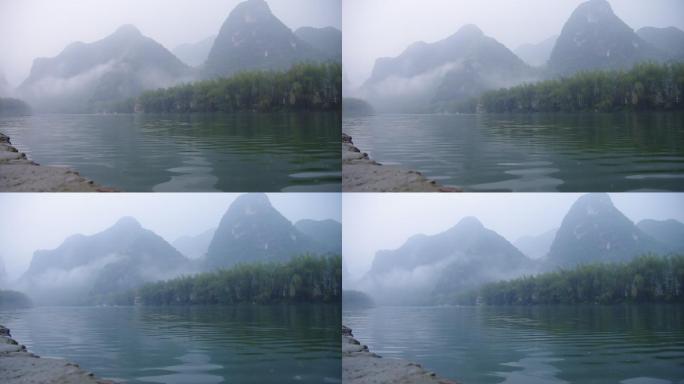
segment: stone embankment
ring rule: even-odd
[[[9,137],[0,133],[0,192],[112,192],[116,189],[99,186],[94,182],[83,177],[77,172],[68,168],[48,166],[42,166],[28,159],[25,154],[20,152],[12,146]]]
[[[419,364],[400,359],[384,358],[369,351],[367,346],[363,345],[353,337],[351,329],[342,325],[342,382],[346,384],[378,384],[382,383],[411,384],[458,384],[454,381],[439,377],[435,373],[427,371]]]
[[[104,384],[115,384],[111,381],[96,378],[94,374],[81,369],[78,365],[61,359],[47,358],[42,358],[27,351],[26,347],[11,338],[10,330],[0,325],[0,383],[7,384]]]
[[[342,192],[461,192],[458,188],[443,186],[433,180],[429,180],[419,172],[394,166],[383,165],[369,158],[367,154],[360,151],[353,143],[351,137],[343,133],[342,138]]]

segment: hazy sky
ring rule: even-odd
[[[2,193],[0,197],[0,211],[3,215],[0,225],[0,256],[4,261],[10,279],[16,278],[27,269],[33,252],[38,249],[55,249],[68,236],[78,233],[88,235],[99,232],[111,226],[122,216],[133,216],[146,228],[152,230],[170,242],[184,235],[197,235],[211,228],[215,228],[231,203],[240,194],[222,193],[140,193],[88,194]],[[275,193],[267,194],[273,206],[292,222],[306,218],[318,220],[329,219],[340,221],[341,214],[340,195],[335,193]]]
[[[451,228],[465,216],[475,216],[488,228],[494,230],[511,242],[525,235],[537,235],[558,227],[570,207],[582,194],[566,193],[539,194],[535,193],[481,193],[447,194],[403,193],[392,194],[346,193],[343,197],[343,259],[352,275],[359,277],[370,267],[376,251],[384,249],[397,249],[410,237],[416,234],[436,234]],[[615,206],[634,222],[647,218],[662,220],[672,218],[684,222],[684,194],[670,193],[619,193],[610,195]]]
[[[410,44],[417,41],[434,42],[455,33],[464,24],[476,24],[487,35],[496,39],[512,50],[525,43],[536,43],[559,33],[572,12],[584,0],[420,0],[343,0],[342,5],[343,35],[343,70],[347,78],[354,86],[358,86],[368,78],[376,58],[397,56]],[[644,26],[666,27],[672,25],[684,30],[684,0],[609,0],[615,13],[632,28],[637,29]]]
[[[60,53],[65,46],[74,41],[93,42],[110,34],[123,24],[135,24],[145,36],[152,38],[172,51],[179,44],[199,41],[218,32],[220,27],[239,0],[58,0],[0,0],[0,73],[4,73],[11,85],[16,86],[27,77],[34,57],[52,57]],[[274,15],[292,29],[304,26],[324,27],[329,25],[340,29],[341,19],[340,15],[341,9],[340,0],[267,0]]]

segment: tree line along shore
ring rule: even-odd
[[[684,110],[684,63],[667,63],[663,64],[647,62],[635,65],[631,70],[603,70],[583,71],[572,75],[534,83],[528,83],[513,87],[485,92],[478,97],[453,105],[448,109],[454,112],[471,113],[479,112],[498,113],[518,112],[522,113],[541,112],[583,112],[587,111],[600,112],[652,110]]]
[[[285,263],[274,262],[238,264],[228,269],[223,269],[213,272],[205,272],[190,276],[182,276],[171,280],[149,283],[138,288],[124,292],[96,297],[95,302],[99,304],[122,305],[227,305],[243,303],[269,304],[276,303],[317,303],[340,302],[342,293],[342,285],[341,256],[326,256],[300,255]]]
[[[651,255],[644,255],[625,263],[594,263],[581,265],[571,269],[564,269],[516,279],[485,284],[480,288],[454,297],[454,303],[465,305],[483,304],[488,305],[530,305],[585,304],[658,303],[684,303],[684,255],[661,256]]]

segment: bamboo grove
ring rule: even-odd
[[[202,305],[252,303],[309,302],[335,302],[341,300],[341,256],[323,256],[301,255],[286,263],[266,263],[240,264],[228,269],[177,278],[167,281],[147,284],[136,290],[127,293],[123,301],[121,296],[117,300],[119,304],[166,305]]]
[[[579,112],[584,111],[607,112],[625,110],[684,110],[684,63],[659,64],[655,63],[636,64],[631,70],[601,70],[580,72],[571,76],[534,83],[524,84],[510,88],[485,92],[479,97],[454,105],[453,109],[457,112],[474,112],[478,111],[493,113],[524,112]]]
[[[286,72],[260,71],[248,71],[238,73],[231,77],[186,84],[170,88],[144,92],[136,101],[135,109],[147,113],[229,112],[242,111],[305,110],[334,110],[340,108],[342,99],[341,72],[341,65],[336,63],[310,64],[305,62],[294,66]]]
[[[643,255],[627,263],[605,264],[601,263],[581,265],[573,269],[562,270],[506,281],[487,284],[478,290],[460,297],[458,301],[462,304],[515,305],[595,303],[599,304],[607,304],[647,302],[684,302],[684,255],[662,257],[653,255]]]

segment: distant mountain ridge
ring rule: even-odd
[[[7,275],[5,265],[2,256],[0,256],[0,288],[3,288],[7,282]]]
[[[454,226],[443,232],[433,235],[415,235],[406,240],[400,247],[393,250],[381,250],[376,253],[369,270],[364,277],[352,285],[386,304],[429,304],[452,302],[461,295],[471,292],[485,283],[509,279],[591,263],[623,263],[645,254],[655,254],[663,256],[676,252],[684,252],[684,223],[674,220],[643,220],[637,226],[615,207],[607,194],[592,193],[583,195],[577,199],[564,216],[560,228],[545,232],[540,235],[523,237],[515,244],[521,244],[519,248],[507,241],[504,237],[485,227],[474,217],[463,218]],[[527,248],[528,256],[521,252],[520,248]]]
[[[96,300],[98,295],[107,295],[123,292],[147,282],[174,277],[181,273],[190,273],[187,259],[162,238],[151,231],[143,228],[138,221],[130,217],[124,217],[108,229],[90,236],[76,235],[69,237],[58,248],[51,250],[38,250],[34,254],[29,267],[19,281],[19,286],[42,303],[81,304]]]
[[[295,227],[297,230],[315,240],[323,246],[329,253],[341,255],[342,245],[342,224],[337,221],[331,219],[323,220],[318,220],[304,219],[296,222]]]
[[[9,95],[10,93],[11,88],[5,77],[3,73],[0,73],[0,97],[5,97]]]
[[[640,229],[615,207],[607,194],[587,194],[579,198],[572,206],[564,218],[549,251],[548,260],[552,266],[570,267],[580,264],[596,262],[624,262],[642,254],[651,252],[661,254],[669,252],[668,247],[660,243]]]
[[[264,70],[285,71],[297,63],[341,61],[341,32],[334,28],[300,28],[296,34],[274,16],[265,0],[245,0],[232,10],[216,35],[195,43],[178,45],[172,53],[154,40],[145,36],[133,25],[123,25],[110,35],[93,43],[72,43],[54,58],[35,58],[29,77],[18,87],[18,96],[41,112],[91,113],[96,112],[129,111],[134,109],[134,99],[143,92],[209,78],[228,77],[242,71],[260,71]],[[7,92],[0,82],[0,95]]]
[[[143,36],[135,26],[125,24],[104,39],[91,43],[73,43],[68,46],[58,55],[52,58],[35,58],[29,77],[18,88],[18,93],[38,109],[49,111],[70,111],[75,112],[96,111],[104,105],[136,96],[145,90],[169,86],[192,76],[191,70],[163,46],[150,38]]]
[[[312,27],[301,27],[294,31],[296,36],[313,47],[324,53],[330,59],[336,61],[341,61],[342,57],[342,32],[338,29],[331,27],[316,28]]]
[[[187,65],[194,67],[198,67],[204,64],[207,58],[216,38],[215,34],[199,41],[191,43],[182,44],[173,49],[172,53]]]
[[[465,25],[452,35],[435,43],[415,42],[395,58],[377,58],[370,77],[361,88],[362,96],[381,109],[406,108],[410,105],[419,108],[428,108],[434,104],[464,101],[481,93],[486,90],[515,85],[522,81],[536,76],[533,70],[505,46],[494,39],[487,36],[475,25]]]
[[[274,208],[265,194],[242,194],[230,205],[218,228],[205,231],[195,236],[182,237],[175,241],[179,249],[184,249],[188,257],[151,230],[146,229],[133,217],[123,217],[110,227],[93,235],[74,235],[67,238],[56,249],[35,251],[29,267],[16,284],[17,288],[27,293],[40,304],[67,305],[95,304],[128,292],[146,283],[223,268],[229,268],[241,263],[288,262],[296,256],[305,254],[326,255],[341,255],[341,224],[333,220],[302,220],[297,223],[298,229]]]
[[[516,276],[524,270],[533,268],[532,262],[504,238],[495,232],[486,228],[475,217],[466,217],[449,229],[433,236],[417,235],[410,238],[400,247],[394,250],[377,251],[370,270],[360,283],[366,292],[370,292],[381,301],[389,301],[400,304],[440,301],[440,297],[474,288],[483,283],[510,276]]]
[[[203,69],[205,77],[229,76],[238,72],[246,70],[287,70],[295,63],[307,61],[321,61],[326,59],[325,54],[308,44],[298,37],[272,13],[265,0],[246,0],[235,7],[221,27],[207,58]]]
[[[199,259],[205,256],[210,243],[214,236],[216,228],[212,228],[194,236],[185,235],[178,238],[171,243],[177,250],[190,259]]]
[[[531,259],[542,259],[546,257],[554,240],[558,230],[557,228],[556,228],[535,236],[523,236],[512,243],[524,254]]]
[[[673,219],[665,220],[655,220],[647,219],[639,222],[636,226],[643,232],[670,248],[673,252],[684,253],[684,223],[678,221]]]
[[[662,52],[647,42],[638,35],[614,13],[607,0],[590,0],[579,5],[564,25],[550,56],[548,66],[552,73],[564,75],[571,74],[582,70],[599,69],[626,69],[641,61],[650,60],[660,60],[664,58]]]
[[[477,98],[487,91],[571,75],[581,71],[631,69],[635,64],[650,61],[684,60],[684,32],[674,27],[662,28],[645,27],[636,32],[620,19],[606,0],[589,0],[579,5],[563,25],[560,34],[534,44],[523,44],[513,52],[494,39],[485,35],[476,25],[465,25],[451,36],[433,43],[417,42],[410,45],[398,56],[377,58],[368,80],[356,91],[345,92],[346,97],[355,97],[367,100],[379,110],[386,112],[404,112],[479,111]]]
[[[275,261],[280,262],[288,261],[295,256],[308,253],[315,254],[324,254],[329,253],[329,247],[304,234],[272,206],[266,194],[251,193],[240,196],[234,201],[223,216],[207,251],[206,264],[206,269],[211,270],[218,268],[228,268],[240,263],[263,262]]]
[[[523,44],[516,48],[513,52],[525,62],[532,66],[545,66],[549,58],[559,36],[555,35],[537,43],[531,44]]]
[[[650,44],[664,52],[668,59],[680,61],[684,60],[684,31],[672,26],[664,28],[645,27],[636,31],[637,35]]]

